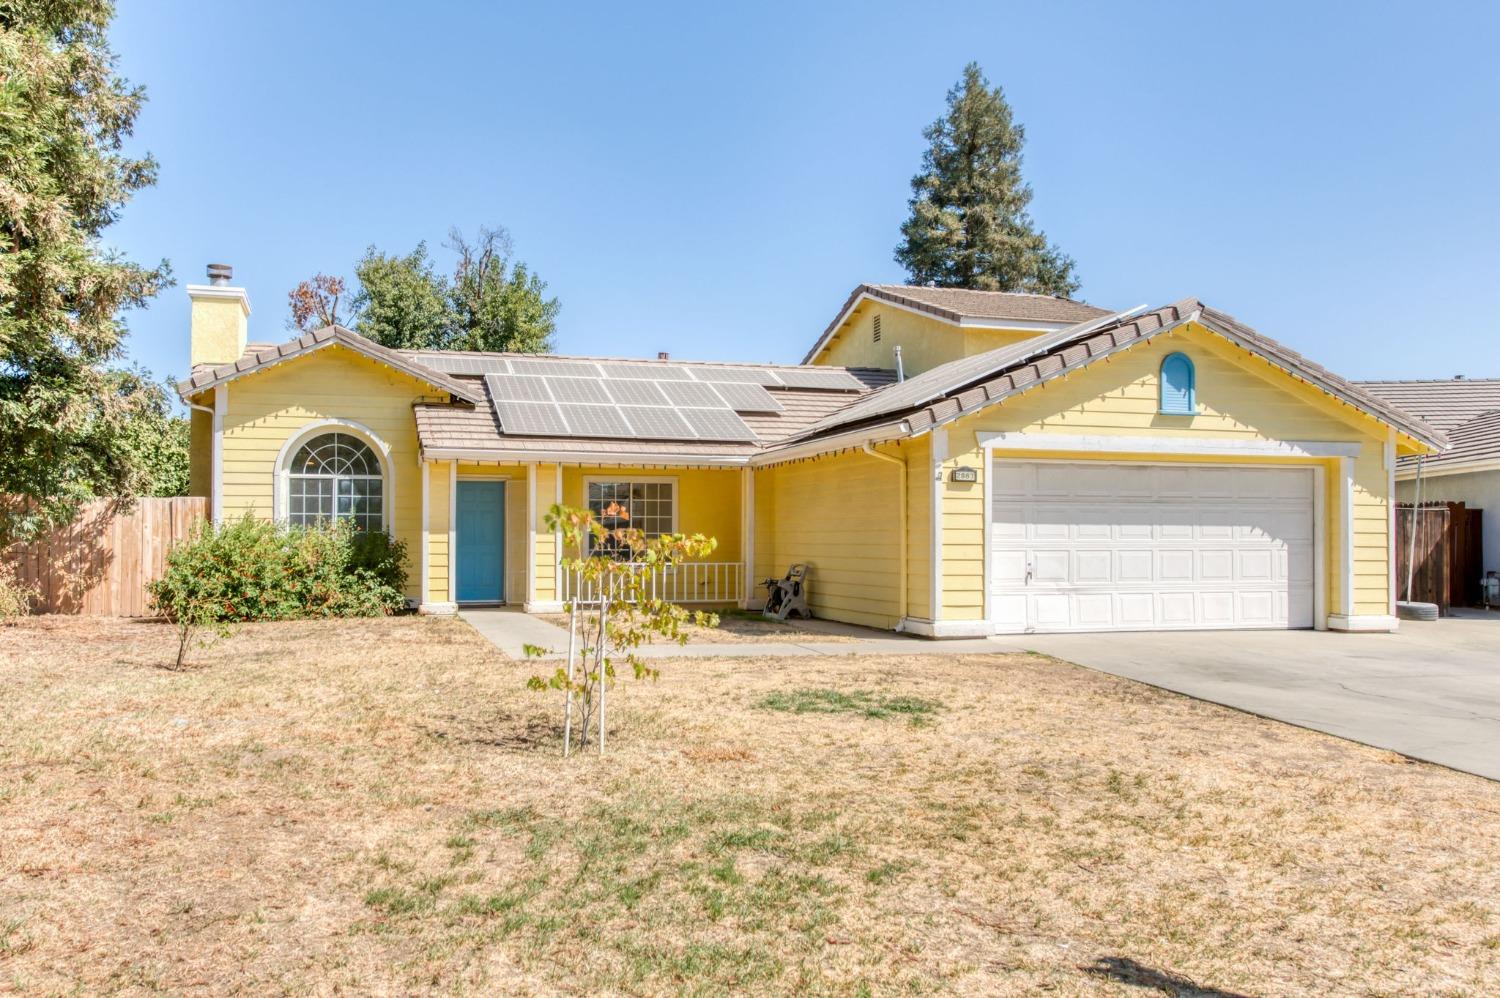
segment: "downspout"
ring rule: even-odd
[[[1406,585],[1406,602],[1410,603],[1412,598],[1416,536],[1419,520],[1419,514],[1421,506],[1423,481],[1422,477],[1425,461],[1425,454],[1418,456],[1418,466],[1414,489],[1411,526],[1409,532],[1409,543],[1408,566]]]
[[[907,464],[903,459],[876,451],[872,443],[866,442],[863,446],[863,452],[874,458],[895,464],[899,472],[899,491],[898,504],[901,527],[898,560],[899,581],[898,586],[898,623],[895,629],[898,633],[904,631],[908,613],[908,477]]]

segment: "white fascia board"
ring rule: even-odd
[[[740,467],[750,465],[750,456],[694,456],[653,453],[601,454],[543,451],[505,452],[477,449],[426,449],[421,452],[426,459],[434,460],[523,465],[543,463],[608,467],[629,467],[647,465],[670,467]]]
[[[1445,476],[1500,471],[1500,459],[1490,459],[1450,464],[1426,465],[1420,474],[1423,479]],[[1419,476],[1415,468],[1399,469],[1395,477],[1398,482],[1413,481]]]
[[[1005,331],[1010,330],[1036,332],[1050,332],[1068,328],[1069,323],[987,318],[963,317],[956,322],[960,328]]]
[[[1320,458],[1334,457],[1349,458],[1358,456],[1362,445],[1357,442],[1333,441],[1271,441],[1172,436],[1091,435],[1019,432],[979,431],[976,435],[980,448],[997,451],[1058,451],[1083,454],[1127,453],[1241,457]]]
[[[903,438],[912,435],[909,423],[903,420],[899,423],[886,424],[882,427],[856,430],[817,439],[791,447],[758,454],[748,460],[748,464],[753,467],[763,467],[800,459],[819,456],[825,453],[861,447],[866,443],[875,444]]]

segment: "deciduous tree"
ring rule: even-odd
[[[119,314],[129,307],[143,305],[171,280],[167,263],[143,267],[104,246],[101,237],[136,191],[154,184],[158,167],[151,156],[130,156],[123,148],[145,99],[143,90],[118,76],[106,35],[114,6],[106,0],[11,0],[0,5],[0,334],[0,494],[25,500],[0,507],[0,544],[69,520],[80,503],[100,495],[129,499],[147,486],[149,476],[129,444],[128,423],[141,405],[106,369],[119,354],[126,328]]]

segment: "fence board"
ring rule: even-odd
[[[151,613],[146,587],[163,573],[169,550],[187,538],[207,516],[207,499],[198,497],[141,498],[129,513],[117,513],[108,499],[87,504],[73,521],[30,543],[14,545],[0,553],[0,560],[15,567],[21,582],[35,586],[41,595],[34,605],[34,612],[108,616],[145,616]]]
[[[1482,510],[1468,508],[1463,502],[1433,502],[1416,510],[1409,504],[1398,504],[1396,511],[1397,594],[1399,599],[1407,599],[1407,572],[1413,553],[1412,532],[1415,528],[1415,569],[1412,573],[1411,600],[1437,604],[1442,614],[1447,616],[1452,606],[1478,605],[1482,555]]]

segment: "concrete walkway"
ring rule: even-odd
[[[643,658],[662,659],[690,657],[716,657],[727,658],[990,653],[1011,650],[994,639],[935,641],[826,621],[798,621],[798,627],[856,640],[830,641],[781,641],[771,642],[666,644],[643,647],[636,652]],[[568,637],[566,630],[514,608],[462,609],[458,615],[510,657],[524,658],[523,646],[529,644],[550,650],[543,658],[559,658],[565,655]]]

